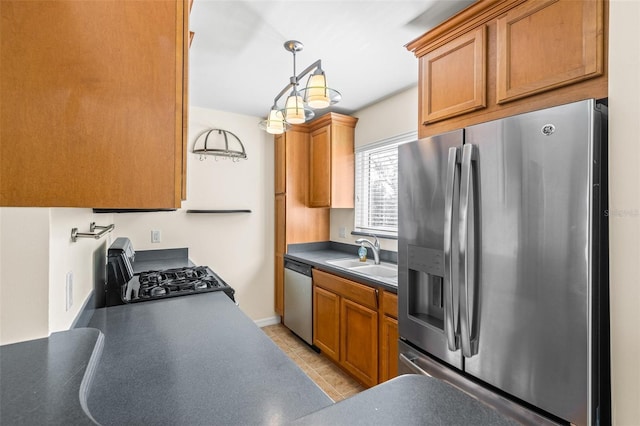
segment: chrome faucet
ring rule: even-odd
[[[362,244],[364,243],[368,244],[371,248],[373,252],[374,256],[374,262],[376,265],[380,264],[379,252],[380,250],[380,244],[378,239],[375,235],[371,234],[370,235],[375,239],[375,243],[373,243],[369,240],[364,238],[357,239],[355,242],[358,244]]]

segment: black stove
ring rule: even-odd
[[[224,291],[230,299],[234,301],[234,290],[207,266],[188,266],[176,268],[144,271],[145,272],[134,273],[135,252],[128,238],[117,238],[108,250],[107,280],[106,293],[106,306],[111,306],[186,295],[217,291]]]

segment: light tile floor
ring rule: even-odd
[[[280,324],[263,327],[262,329],[310,378],[332,399],[336,402],[351,396],[365,390],[365,387],[360,384],[349,376],[333,363],[322,355],[317,353],[302,341],[290,332],[287,328]]]

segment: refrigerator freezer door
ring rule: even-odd
[[[477,354],[465,359],[465,371],[531,404],[576,424],[587,424],[588,393],[590,374],[591,219],[594,103],[589,100],[470,127],[465,132],[465,142],[477,148],[479,190],[473,197],[478,206],[480,227],[475,247],[478,274],[475,286],[479,303],[475,312],[469,312],[479,329]]]
[[[399,332],[400,336],[454,367],[462,368],[462,357],[459,349],[451,351],[450,347],[457,348],[457,306],[457,288],[446,284],[456,282],[453,276],[450,281],[445,281],[445,263],[447,252],[456,255],[455,235],[449,235],[455,246],[445,247],[445,204],[448,168],[450,177],[459,180],[459,166],[456,162],[456,151],[462,148],[463,131],[461,130],[399,146],[399,230],[398,253],[399,264],[398,297]],[[449,182],[452,192],[448,197],[455,202],[450,210],[454,216],[448,220],[452,224],[457,223],[457,187],[454,182]],[[452,154],[454,171],[447,167]],[[452,263],[455,259],[447,258]]]

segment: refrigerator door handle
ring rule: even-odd
[[[476,220],[473,207],[470,209],[471,201],[471,195],[476,195],[472,189],[477,185],[473,180],[474,176],[472,166],[476,159],[476,151],[473,144],[467,144],[463,147],[462,160],[462,166],[460,190],[459,237],[459,272],[460,280],[459,302],[461,343],[463,356],[469,358],[477,353],[477,339],[472,334],[474,329],[473,316],[476,310],[472,313],[473,300],[476,296],[476,292],[470,293],[471,289],[475,290],[475,251],[469,253],[469,220]],[[478,203],[478,199],[473,199],[474,205]],[[477,229],[474,222],[473,233]],[[474,238],[473,245],[477,243]],[[470,210],[472,214],[470,218]]]
[[[452,250],[453,234],[453,223],[454,195],[457,182],[459,179],[459,148],[453,147],[448,150],[448,159],[446,179],[445,198],[444,227],[444,274],[443,281],[444,305],[444,329],[449,350],[456,351],[459,347],[457,332],[458,328],[458,320],[454,303]]]

